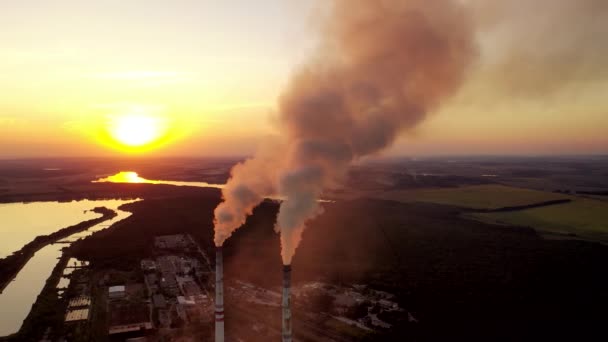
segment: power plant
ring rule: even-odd
[[[216,252],[216,257],[215,261],[216,265],[216,271],[215,296],[216,294],[215,303],[215,342],[224,342],[224,321],[223,288],[223,260],[222,247],[217,247]]]
[[[291,305],[290,297],[291,285],[291,265],[283,265],[283,281],[282,304],[282,342],[292,342],[292,328]]]
[[[223,280],[223,258],[222,247],[217,247],[215,263],[216,267],[215,300],[215,342],[224,342],[225,335],[224,330]],[[282,303],[282,342],[292,342],[292,324],[291,301],[290,295],[291,291],[291,265],[283,265],[283,280]]]

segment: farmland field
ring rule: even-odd
[[[608,243],[608,203],[592,199],[578,198],[569,203],[509,212],[475,213],[466,215],[485,222],[510,225],[524,226],[531,227],[541,232],[545,232],[569,235],[573,234],[580,238]]]
[[[378,198],[403,202],[424,202],[456,206],[460,207],[476,209],[495,209],[505,207],[519,206],[555,200],[571,198],[569,196],[555,193],[506,186],[494,184],[488,185],[478,185],[450,188],[413,189],[409,190],[390,191],[382,193],[374,197]]]

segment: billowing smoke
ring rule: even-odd
[[[520,97],[546,99],[554,102],[557,99],[548,97],[561,90],[567,90],[567,101],[571,101],[574,93],[581,93],[600,82],[608,81],[608,22],[608,1],[602,0],[468,0],[473,13],[482,47],[481,64],[478,75],[480,87],[495,87],[499,96],[511,98],[515,95]]]
[[[307,222],[323,211],[318,201],[324,190],[341,184],[351,163],[358,158],[379,152],[390,145],[401,132],[418,124],[447,97],[453,94],[461,84],[467,68],[475,55],[472,24],[466,10],[460,2],[451,0],[334,0],[323,27],[323,39],[317,55],[297,72],[279,100],[280,126],[285,143],[284,153],[277,153],[263,160],[255,158],[235,167],[228,185],[224,191],[224,201],[216,210],[216,244],[221,245],[226,238],[245,221],[246,216],[264,197],[275,191],[284,198],[277,218],[276,229],[281,235],[282,256],[284,265],[290,264]]]
[[[277,151],[273,151],[268,147],[268,154],[264,153],[265,149],[261,150],[255,157],[238,164],[231,171],[231,178],[222,190],[223,202],[219,204],[215,210],[214,231],[215,229],[214,242],[217,247],[222,246],[225,240],[229,238],[233,232],[245,223],[247,216],[251,214],[254,208],[263,200],[265,196],[269,196],[276,192],[273,185],[277,176],[273,175],[277,168],[277,164],[278,158],[274,155]]]

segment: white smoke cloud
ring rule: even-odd
[[[284,153],[265,153],[266,159],[256,157],[235,168],[224,192],[224,201],[216,210],[216,244],[220,245],[231,233],[245,222],[246,217],[259,202],[274,190],[283,197],[275,228],[281,235],[283,264],[290,264],[307,222],[322,212],[318,200],[325,189],[340,184],[344,179],[348,166],[358,158],[381,151],[392,143],[400,132],[419,123],[446,98],[457,90],[475,53],[472,26],[465,8],[455,1],[393,0],[370,1],[366,0],[335,0],[323,27],[323,40],[317,55],[294,75],[279,101],[279,122],[285,145]]]

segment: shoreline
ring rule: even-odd
[[[51,274],[47,279],[44,286],[34,302],[18,331],[10,335],[4,336],[0,336],[0,341],[19,341],[26,337],[35,340],[39,340],[44,331],[35,331],[36,323],[42,323],[49,324],[59,317],[63,318],[63,314],[68,303],[58,295],[57,286],[63,274],[63,272],[71,256],[68,248],[64,247],[61,255]],[[55,316],[57,307],[61,307],[60,314]],[[51,312],[48,308],[52,308]],[[34,339],[32,335],[36,335]]]
[[[115,211],[104,207],[97,207],[91,210],[102,215],[101,217],[81,222],[75,225],[60,229],[48,235],[40,235],[25,245],[19,250],[8,256],[0,260],[0,295],[4,292],[5,288],[10,284],[36,252],[48,245],[57,242],[74,234],[88,229],[96,225],[113,218],[118,215]]]

